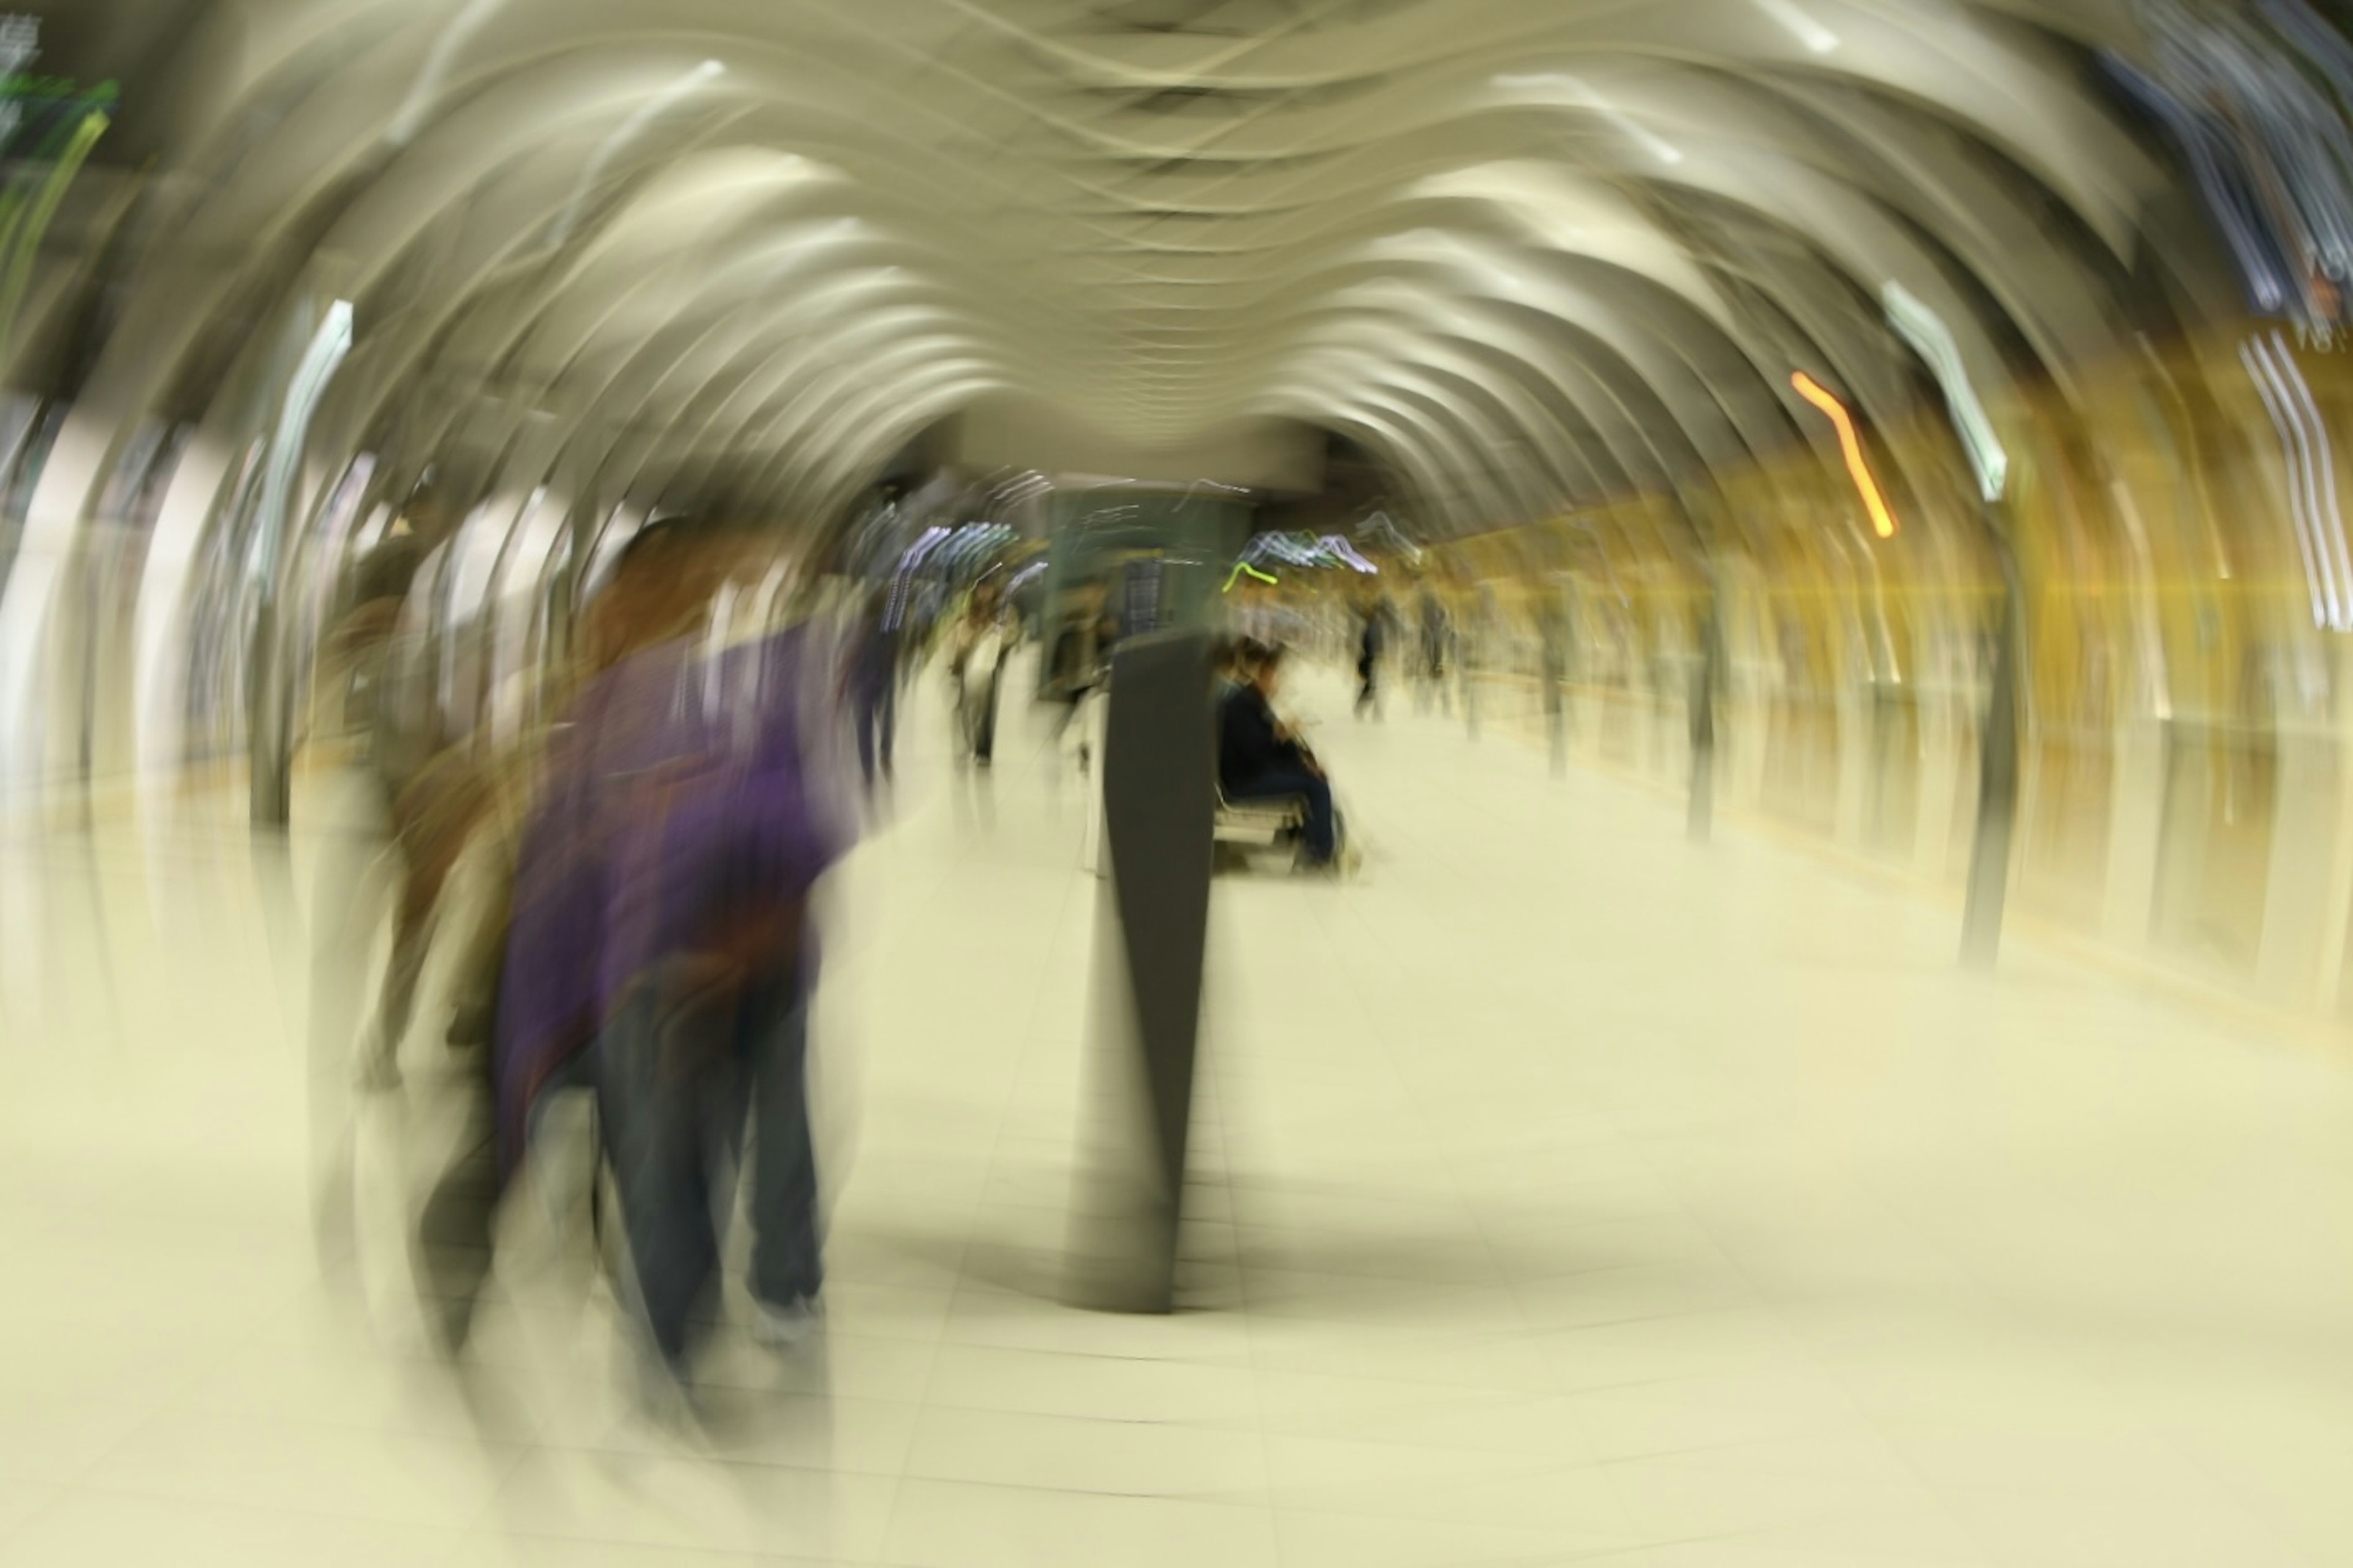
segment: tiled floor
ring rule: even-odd
[[[0,1052],[0,1563],[35,1564],[889,1563],[901,1565],[1606,1563],[1613,1568],[2013,1564],[2071,1568],[2253,1568],[2353,1560],[2353,1073],[2031,952],[1989,984],[1955,973],[1953,917],[1736,834],[1691,847],[1676,805],[1587,774],[1554,780],[1535,751],[1406,711],[1358,728],[1330,685],[1305,691],[1376,862],[1357,885],[1221,879],[1184,1313],[1161,1321],[1088,1315],[1059,1303],[1081,1106],[1097,885],[1079,871],[1082,800],[1018,723],[994,780],[976,788],[941,765],[935,712],[918,712],[902,818],[844,876],[821,1044],[836,1285],[825,1338],[780,1363],[723,1326],[703,1369],[718,1423],[705,1452],[682,1451],[620,1418],[610,1310],[519,1221],[513,1276],[461,1379],[417,1352],[389,1220],[363,1221],[358,1251],[320,1266],[311,1221],[298,887],[225,830],[15,843],[1,889],[6,1039]],[[370,1194],[436,1125],[426,1100],[405,1129],[370,1123]]]

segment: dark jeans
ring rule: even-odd
[[[782,1306],[818,1293],[823,1281],[817,1226],[817,1178],[806,1095],[807,1005],[782,977],[734,996],[679,998],[650,983],[623,1007],[601,1042],[600,1110],[649,1332],[672,1370],[683,1369],[692,1316],[714,1284],[720,1263],[720,1226],[733,1192],[727,1185],[749,1114],[754,1145],[746,1204],[753,1228],[751,1291],[763,1302]]]
[[[495,1217],[501,1195],[500,1170],[494,1136],[496,1089],[491,1053],[483,1046],[474,1050],[459,1086],[465,1094],[465,1122],[453,1160],[430,1193],[411,1241],[418,1277],[427,1289],[426,1305],[448,1351],[460,1350],[469,1339],[482,1287],[491,1268]]]
[[[987,675],[977,693],[965,697],[963,717],[966,740],[972,757],[978,763],[987,763],[992,761],[1002,672],[1002,662]]]
[[[861,685],[854,693],[856,742],[862,775],[870,785],[875,781],[879,765],[880,774],[886,779],[892,775],[895,729],[896,681],[887,671],[879,680]]]
[[[428,1316],[442,1334],[443,1348],[455,1354],[470,1338],[484,1285],[492,1270],[497,1219],[506,1191],[496,1140],[496,1063],[487,1040],[471,1047],[457,1088],[464,1098],[464,1125],[451,1161],[424,1205],[412,1242],[418,1278],[426,1289]],[[569,1089],[594,1087],[591,1056],[584,1052],[556,1068],[542,1090],[528,1121],[533,1134],[550,1100]]]
[[[1065,685],[1050,698],[1058,710],[1052,724],[1052,737],[1059,742],[1063,738],[1092,690],[1092,683],[1081,681]]]
[[[1226,790],[1229,800],[1302,799],[1306,809],[1303,828],[1308,862],[1319,865],[1331,861],[1337,848],[1338,821],[1328,781],[1303,769],[1277,769]]]

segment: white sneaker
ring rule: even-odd
[[[770,1349],[787,1349],[805,1342],[820,1325],[823,1307],[815,1297],[802,1296],[783,1306],[755,1300],[751,1331],[754,1341]]]

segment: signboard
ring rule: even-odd
[[[1160,628],[1162,606],[1162,561],[1155,556],[1131,560],[1125,568],[1121,627],[1123,637],[1134,637],[1147,634]]]
[[[103,117],[111,111],[120,95],[116,82],[82,83],[68,76],[37,74],[32,68],[40,58],[40,19],[21,14],[0,14],[0,156],[57,162],[83,133],[90,115]]]

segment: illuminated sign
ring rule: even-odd
[[[1968,375],[1957,345],[1945,321],[1930,308],[1894,281],[1886,283],[1883,297],[1890,324],[1928,364],[1944,392],[1953,420],[1978,475],[1983,498],[1989,502],[2000,499],[2005,489],[2010,459]]]
[[[1791,378],[1794,390],[1830,418],[1835,427],[1846,465],[1869,515],[1875,533],[1882,538],[1890,538],[1896,532],[1896,522],[1870,469],[1851,415],[1836,397],[1803,372],[1796,372]]]
[[[61,161],[78,143],[83,153],[95,135],[90,122],[103,130],[106,115],[121,94],[112,79],[89,85],[64,76],[34,74],[29,68],[40,58],[40,19],[19,14],[0,14],[0,153],[25,155],[16,143],[30,137],[39,139],[31,155],[43,161]]]

